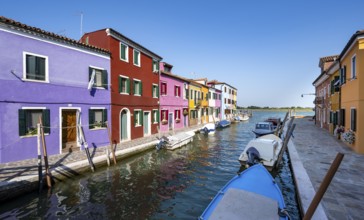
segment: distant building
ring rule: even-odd
[[[196,82],[192,81],[190,81],[189,86],[189,90],[190,94],[189,99],[189,125],[191,126],[201,124],[201,110],[200,112],[201,104],[201,91],[202,85]]]
[[[221,119],[226,119],[231,120],[234,115],[237,114],[237,89],[234,87],[224,82],[220,82],[216,80],[213,80],[208,82],[208,84],[221,91]]]
[[[82,133],[90,146],[100,147],[109,145],[109,140],[105,122],[110,121],[110,55],[108,51],[78,42],[74,40],[11,20],[0,16],[0,46],[2,53],[0,61],[1,72],[0,81],[0,163],[28,159],[37,157],[37,126],[40,117],[43,123],[48,155],[60,154],[66,152],[80,150]]]
[[[211,113],[209,107],[208,97],[209,93],[209,87],[207,84],[207,78],[204,78],[200,79],[192,79],[190,80],[200,84],[201,88],[201,95],[199,101],[199,114],[201,123],[206,123],[210,122],[209,120],[209,116]]]
[[[160,84],[160,131],[165,132],[171,130],[176,130],[188,127],[189,122],[188,117],[188,110],[189,88],[189,81],[186,79],[172,73],[173,66],[164,62],[159,63],[161,67]]]
[[[85,34],[82,38],[82,42],[97,46],[105,49],[111,51],[111,100],[112,140],[117,143],[150,135],[156,133],[159,125],[158,119],[159,105],[159,99],[158,95],[159,87],[159,63],[163,58],[111,28],[104,29]]]

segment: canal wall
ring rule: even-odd
[[[0,164],[0,204],[16,197],[39,190],[38,172],[37,159],[33,159],[13,162],[10,163]],[[66,179],[71,179],[82,174],[92,172],[85,151],[79,151],[58,155],[53,155],[48,158],[51,174],[53,182],[63,181]],[[158,134],[134,140],[120,144],[116,147],[115,156],[118,161],[154,148],[159,141]],[[98,168],[108,165],[108,164],[113,165],[113,159],[107,157],[107,147],[103,147],[101,148],[90,148],[90,152],[93,164]],[[204,125],[200,125],[174,132],[175,133],[190,131],[196,132]],[[42,183],[46,184],[45,179]]]

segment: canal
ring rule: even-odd
[[[233,124],[228,128],[218,131],[213,135],[206,136],[199,134],[195,136],[193,142],[175,151],[151,150],[135,156],[120,161],[117,166],[100,168],[94,173],[88,173],[66,181],[56,184],[52,190],[44,190],[41,194],[31,193],[1,205],[0,210],[0,219],[14,218],[39,219],[162,219],[196,219],[203,211],[221,187],[236,174],[240,167],[238,157],[248,142],[255,137],[252,131],[256,122],[261,121],[271,116],[284,118],[285,112],[255,112],[250,121]],[[283,192],[287,208],[291,215],[292,219],[300,219],[298,208],[295,189],[289,165],[289,159],[286,154],[282,163],[277,172],[272,173]]]

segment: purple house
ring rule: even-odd
[[[209,120],[210,122],[219,121],[221,120],[221,115],[220,111],[221,107],[221,90],[217,89],[210,85],[209,90],[209,95],[208,93],[209,101],[209,109],[210,107],[209,114]]]
[[[171,73],[172,68],[173,66],[164,62],[161,62],[160,67],[161,72],[160,77],[160,131],[165,132],[171,130],[177,130],[188,126],[188,89],[189,81],[181,77]]]
[[[0,163],[28,159],[37,157],[37,126],[40,117],[43,122],[46,143],[48,155],[59,154],[83,149],[82,138],[86,141],[89,147],[98,147],[110,145],[105,121],[110,121],[110,88],[109,84],[110,78],[110,55],[108,51],[33,27],[26,25],[4,17],[0,17],[0,48],[1,54],[0,65],[1,69],[0,76]]]

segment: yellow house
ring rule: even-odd
[[[339,121],[345,128],[345,132],[342,136],[343,141],[354,150],[359,153],[364,153],[364,71],[364,31],[358,31],[352,36],[339,56],[340,64],[340,84],[341,96]],[[353,137],[354,135],[356,140],[352,142],[348,136],[350,130]]]
[[[191,126],[196,125],[201,123],[201,113],[199,109],[200,109],[201,101],[200,102],[201,92],[201,86],[200,84],[193,81],[190,81],[189,88],[190,95],[189,96],[189,125]]]

